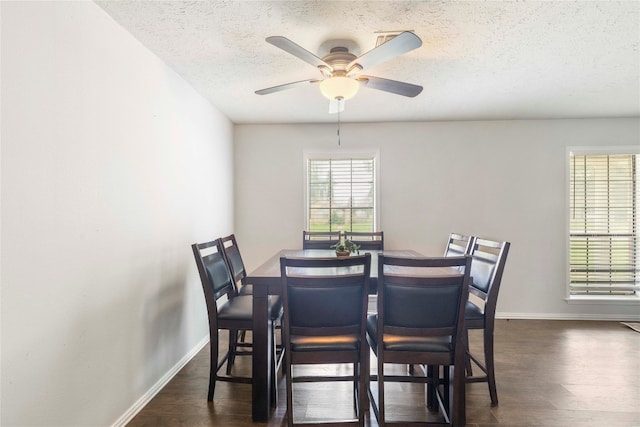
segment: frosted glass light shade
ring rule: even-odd
[[[324,80],[320,83],[320,90],[324,96],[331,100],[342,98],[342,99],[347,100],[355,96],[359,89],[359,82],[349,77],[338,76],[336,77],[331,77]]]

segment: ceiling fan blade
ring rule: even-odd
[[[361,76],[356,79],[365,87],[375,89],[392,93],[408,97],[414,97],[421,93],[424,87],[412,84],[393,80],[370,76]]]
[[[295,88],[318,82],[322,80],[313,79],[309,79],[311,80],[306,80],[295,82],[280,85],[256,91],[254,92],[259,95],[264,95]]]
[[[374,66],[422,46],[422,41],[418,36],[411,32],[406,31],[401,33],[388,41],[365,53],[348,64],[347,69],[348,73],[351,74]]]
[[[327,68],[331,71],[333,71],[332,67],[320,58],[287,38],[280,36],[272,36],[265,38],[267,42],[275,46],[320,69]]]
[[[329,105],[329,113],[331,114],[335,114],[344,111],[344,107],[345,101],[344,99],[331,99]]]

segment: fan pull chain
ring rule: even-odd
[[[340,134],[340,111],[338,111],[338,122],[337,133],[338,145],[340,148],[341,143]]]

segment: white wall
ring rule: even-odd
[[[640,145],[640,119],[616,119],[362,124],[341,124],[341,147],[337,146],[335,125],[249,125],[235,126],[235,186],[236,230],[248,269],[253,269],[281,247],[301,247],[301,235],[304,227],[303,172],[303,150],[327,150],[374,149],[380,151],[381,228],[385,233],[385,247],[415,249],[427,255],[441,255],[449,232],[453,231],[510,241],[512,245],[503,279],[497,314],[503,317],[547,318],[588,318],[615,319],[640,318],[639,305],[567,304],[565,283],[566,243],[566,147],[592,145]]]
[[[232,124],[171,70],[91,2],[1,2],[2,101],[1,163],[2,215],[2,364],[1,425],[6,426],[103,426],[113,424],[179,362],[208,338],[207,315],[189,244],[233,231]]]

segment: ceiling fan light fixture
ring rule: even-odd
[[[323,95],[330,100],[341,99],[347,100],[352,98],[357,94],[360,85],[359,82],[352,78],[341,76],[335,76],[323,80],[320,84],[320,89]]]

